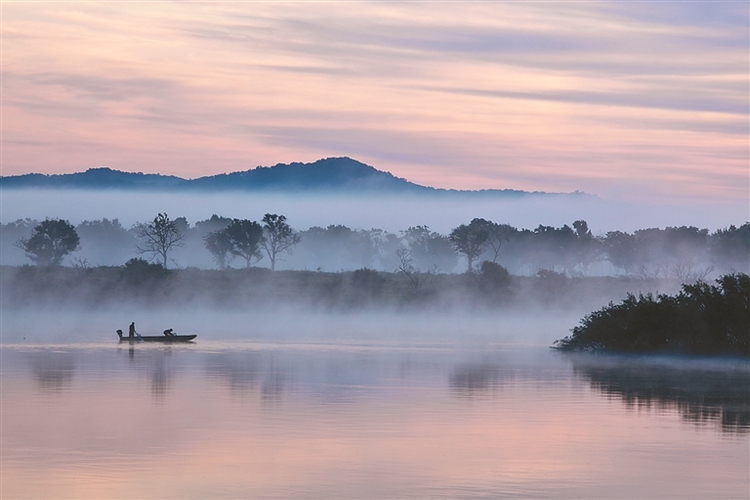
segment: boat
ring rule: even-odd
[[[123,335],[122,330],[117,330],[117,333],[121,342],[132,342],[130,343],[145,342],[172,343],[189,342],[195,339],[197,336],[196,334],[184,335],[171,335],[151,336],[137,335],[132,337]]]

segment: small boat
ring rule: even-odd
[[[150,336],[143,336],[138,334],[133,337],[125,336],[121,330],[117,330],[117,333],[121,342],[148,342],[171,343],[189,342],[195,339],[197,336],[196,334],[186,335],[172,335]]]

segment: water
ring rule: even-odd
[[[51,345],[6,344],[0,348],[2,367],[2,498],[533,498],[747,498],[750,493],[750,363],[739,361],[714,361],[568,356],[540,346],[490,345],[475,347],[425,343],[369,342],[287,343],[201,340],[193,345],[159,346],[106,343]]]

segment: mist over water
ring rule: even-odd
[[[138,332],[144,335],[160,335],[163,330],[171,327],[179,334],[199,334],[199,340],[240,340],[293,342],[306,341],[321,342],[392,343],[408,345],[433,344],[452,346],[476,346],[500,344],[518,344],[547,347],[577,322],[580,311],[536,313],[507,311],[499,314],[493,311],[447,311],[396,312],[385,310],[372,310],[360,312],[332,313],[284,304],[274,308],[253,311],[208,309],[197,306],[188,308],[166,307],[150,310],[126,303],[122,307],[93,311],[80,308],[69,308],[4,310],[2,320],[3,342],[14,344],[65,344],[111,342],[117,341],[116,328],[126,331],[130,322],[136,322]]]

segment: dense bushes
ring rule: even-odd
[[[619,305],[611,304],[586,316],[578,327],[572,328],[572,335],[555,342],[556,347],[563,350],[606,351],[635,353],[668,352],[703,355],[736,355],[750,357],[750,277],[742,272],[723,276],[716,281],[717,285],[711,285],[701,282],[691,285],[683,285],[680,293],[675,296],[660,294],[655,297],[651,294],[635,296],[631,294]]]

